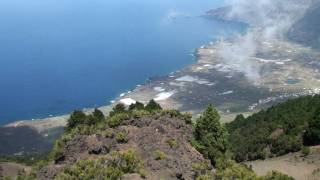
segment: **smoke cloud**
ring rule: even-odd
[[[251,26],[245,35],[238,35],[233,39],[232,43],[225,42],[221,42],[218,52],[221,58],[228,64],[232,66],[237,70],[243,72],[251,81],[258,81],[260,76],[259,73],[259,69],[250,59],[255,55],[259,45],[259,42],[267,41],[273,39],[284,38],[287,32],[294,23],[302,17],[311,4],[313,0],[225,0],[227,5],[232,6],[231,11],[227,13],[226,18],[231,19],[236,19],[247,23]]]

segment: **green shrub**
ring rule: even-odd
[[[126,108],[124,104],[120,103],[118,104],[115,106],[114,106],[112,110],[109,114],[110,118],[111,117],[117,114],[122,113],[126,113]]]
[[[192,168],[195,174],[196,179],[201,179],[205,177],[209,174],[211,169],[210,162],[206,161],[204,161],[197,163],[193,163],[192,166]]]
[[[114,137],[114,133],[113,133],[109,131],[105,131],[104,133],[104,137],[109,138],[113,138]]]
[[[214,176],[210,173],[206,173],[208,174],[199,175],[201,176],[196,177],[196,180],[213,180],[214,178]]]
[[[70,180],[75,179],[73,180],[80,179],[86,180],[93,179],[100,179],[117,180],[121,178],[124,174],[129,173],[139,173],[143,172],[143,168],[141,160],[139,159],[134,151],[129,150],[128,152],[118,153],[120,152],[113,152],[111,156],[106,158],[100,158],[96,160],[90,160],[92,159],[85,160],[81,160],[75,163],[75,164],[64,169],[64,171],[57,176],[57,180]],[[145,176],[143,173],[141,176]]]
[[[116,135],[116,139],[118,143],[126,143],[128,141],[127,136],[127,134],[123,132],[120,132]]]
[[[259,180],[294,180],[294,178],[289,176],[285,174],[283,174],[277,171],[273,171],[271,172],[270,172],[265,176],[259,178]]]
[[[310,153],[310,148],[306,146],[304,146],[301,151],[301,152],[303,156],[308,156]]]
[[[182,119],[184,120],[186,124],[192,124],[192,114],[187,112],[182,115]]]
[[[258,177],[257,176],[253,171],[244,165],[240,164],[238,164],[230,160],[220,160],[216,163],[218,163],[218,166],[216,171],[215,178],[217,180],[227,180],[231,179],[248,180],[257,180]]]
[[[148,112],[153,112],[157,111],[162,110],[162,107],[152,99],[153,100],[148,101],[150,102],[145,106],[145,110],[150,111]]]
[[[16,180],[36,180],[36,176],[34,176],[34,174],[27,173],[26,171],[20,171],[17,176]]]
[[[167,108],[166,110],[162,110],[161,113],[162,116],[167,115],[168,115],[172,118],[175,117],[180,119],[184,121],[185,121],[186,124],[192,124],[192,114],[188,113],[181,113],[180,111],[171,109],[168,110]]]
[[[86,119],[86,116],[84,112],[83,114],[83,112],[79,110],[75,110],[70,116],[70,117],[67,122],[67,129],[69,130],[81,124],[85,124],[84,123]]]
[[[157,160],[164,160],[166,157],[166,155],[163,151],[157,150],[154,152],[154,159]]]
[[[53,161],[57,162],[63,158],[64,154],[64,149],[65,143],[60,139],[56,141],[52,150],[50,154],[50,159],[55,160]]]
[[[99,121],[103,120],[105,117],[103,113],[103,112],[96,108],[95,108],[92,114],[95,118]]]
[[[172,138],[170,140],[169,138],[166,142],[171,148],[178,147],[179,146],[176,140]]]
[[[105,159],[101,159],[97,160],[81,160],[77,162],[73,165],[69,167],[66,168],[63,172],[58,175],[56,179],[59,180],[70,180],[75,179],[73,180],[80,179],[86,180],[93,179],[105,179],[116,180],[118,179],[124,174],[120,168],[115,166],[109,166],[105,164],[104,163]]]
[[[131,104],[128,109],[129,111],[138,110],[143,110],[144,108],[144,104],[142,103],[137,101],[135,104]]]
[[[304,134],[304,141],[306,145],[316,145],[320,144],[320,106],[319,109],[316,111],[315,116],[309,123],[309,124],[308,128]]]
[[[107,121],[108,126],[113,128],[114,127],[119,126],[123,120],[127,119],[129,118],[128,114],[124,113],[118,113],[120,114],[116,114],[113,116],[108,118]]]
[[[96,117],[92,115],[88,115],[85,120],[84,124],[90,126],[95,124],[99,122],[99,121]]]
[[[142,167],[142,163],[135,152],[136,151],[130,150],[129,151],[121,153],[116,153],[114,156],[118,158],[120,160],[121,168],[125,173],[132,173],[139,172]]]
[[[181,115],[180,111],[171,109],[165,109],[167,110],[162,110],[161,113],[162,116],[167,115],[169,115],[171,118],[176,117],[181,117]]]
[[[141,110],[135,109],[131,111],[131,116],[135,118],[141,118],[147,116],[151,115],[149,114],[151,113],[145,110]]]

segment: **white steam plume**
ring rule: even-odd
[[[231,6],[231,10],[227,15],[229,19],[239,19],[248,23],[251,27],[246,34],[242,36],[238,36],[234,39],[232,44],[222,42],[219,49],[219,54],[226,63],[234,66],[239,71],[243,72],[250,80],[257,81],[259,78],[259,70],[250,59],[250,57],[254,56],[258,48],[259,42],[266,41],[272,39],[285,37],[286,33],[294,23],[302,17],[311,4],[313,0],[225,0],[227,4]]]

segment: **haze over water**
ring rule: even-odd
[[[227,37],[236,31],[242,31],[246,28],[240,25],[206,19],[198,16],[204,14],[207,10],[224,5],[220,0],[80,0],[0,0],[0,125],[16,120],[38,118],[67,113],[75,109],[81,109],[87,107],[94,107],[107,104],[122,92],[133,88],[138,84],[143,84],[148,77],[164,75],[195,62],[191,54],[193,49],[221,37]]]

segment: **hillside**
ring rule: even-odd
[[[156,114],[150,117],[124,119],[116,128],[107,128],[101,132],[87,135],[81,134],[74,135],[74,137],[65,143],[61,156],[56,156],[56,165],[52,165],[40,171],[38,175],[39,179],[54,177],[55,173],[68,164],[87,159],[102,157],[107,159],[119,158],[116,156],[136,156],[137,166],[139,161],[144,162],[144,171],[148,172],[148,177],[152,178],[159,177],[166,179],[177,179],[174,177],[179,177],[189,179],[193,176],[192,171],[192,164],[201,163],[204,159],[201,154],[194,149],[189,143],[192,135],[192,127],[186,124],[181,119],[167,115]],[[131,172],[143,174],[138,168]],[[115,154],[108,153],[116,150]],[[130,177],[137,175],[131,175]]]
[[[254,114],[246,118],[240,115],[231,123],[227,124],[227,128],[230,134],[229,139],[230,140],[235,159],[239,162],[249,160],[263,159],[275,156],[283,155],[292,152],[296,152],[302,149],[304,145],[316,145],[320,144],[320,120],[319,122],[320,98],[319,94],[314,96],[308,96],[290,100]]]
[[[34,164],[32,170],[28,170],[19,173],[18,179],[56,179],[60,180],[77,179],[172,179],[195,179],[199,180],[222,179],[241,179],[264,180],[279,178],[286,180],[292,180],[293,178],[275,171],[269,173],[265,176],[258,176],[245,165],[236,163],[230,159],[230,153],[227,140],[227,134],[225,128],[219,123],[220,117],[217,111],[210,105],[193,125],[190,114],[183,114],[175,110],[163,110],[155,101],[151,101],[145,106],[139,102],[127,108],[121,104],[115,106],[108,117],[104,117],[101,111],[96,110],[89,116],[80,111],[75,111],[70,117],[66,131],[56,143],[48,160]]]

